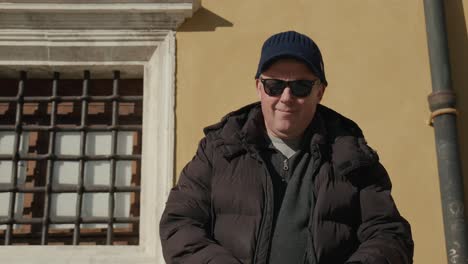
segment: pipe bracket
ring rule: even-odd
[[[429,106],[431,113],[427,124],[432,127],[434,118],[438,116],[448,114],[452,114],[458,117],[458,112],[455,107],[456,103],[456,94],[452,91],[440,91],[431,93],[428,97]]]
[[[458,116],[458,112],[457,109],[453,108],[442,108],[432,112],[430,116],[428,121],[427,122],[428,125],[432,127],[433,126],[433,122],[434,118],[440,115],[447,114],[453,114],[456,116]]]

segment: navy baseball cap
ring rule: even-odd
[[[302,62],[307,65],[310,69],[321,81],[326,87],[328,84],[325,76],[324,65],[321,53],[318,47],[314,41],[306,35],[293,31],[288,31],[275,34],[268,38],[264,43],[262,48],[260,60],[255,78],[259,78],[260,74],[263,72],[277,60],[283,58],[292,58]]]

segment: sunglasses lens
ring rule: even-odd
[[[286,86],[286,84],[284,81],[273,79],[265,79],[267,80],[263,80],[264,88],[266,93],[271,96],[276,96],[281,95]]]
[[[313,86],[313,81],[305,80],[296,80],[298,81],[294,81],[290,82],[291,90],[291,92],[294,96],[299,97],[305,97],[309,95]]]

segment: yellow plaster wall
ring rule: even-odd
[[[264,40],[273,33],[291,29],[308,34],[317,42],[323,53],[329,85],[322,103],[346,115],[360,124],[370,145],[377,150],[393,181],[393,194],[401,212],[412,224],[415,243],[415,263],[446,263],[440,198],[433,129],[425,124],[429,113],[426,96],[431,92],[431,81],[427,49],[423,5],[422,1],[410,0],[296,0],[292,1],[276,0],[203,0],[203,8],[181,26],[177,32],[176,131],[176,171],[178,175],[186,163],[192,158],[202,134],[202,128],[218,121],[226,113],[256,100],[253,77],[258,63],[260,49]],[[468,0],[447,0],[447,7],[451,58],[455,61],[454,84],[468,106],[468,94],[460,86],[468,87],[466,72],[468,62],[467,51],[468,44],[465,19],[468,15]],[[468,162],[468,141],[462,138],[462,152],[464,160]],[[460,134],[468,133],[467,119],[461,118]],[[461,112],[468,113],[468,108],[462,105]]]

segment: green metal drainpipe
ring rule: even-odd
[[[468,263],[467,238],[464,210],[464,204],[463,181],[459,153],[456,119],[456,98],[451,86],[451,77],[447,39],[445,28],[445,22],[444,5],[443,0],[424,0],[424,5],[427,35],[432,81],[432,92],[428,98],[430,110],[433,112],[433,124],[435,135],[436,146],[444,225],[446,247],[448,263]]]

